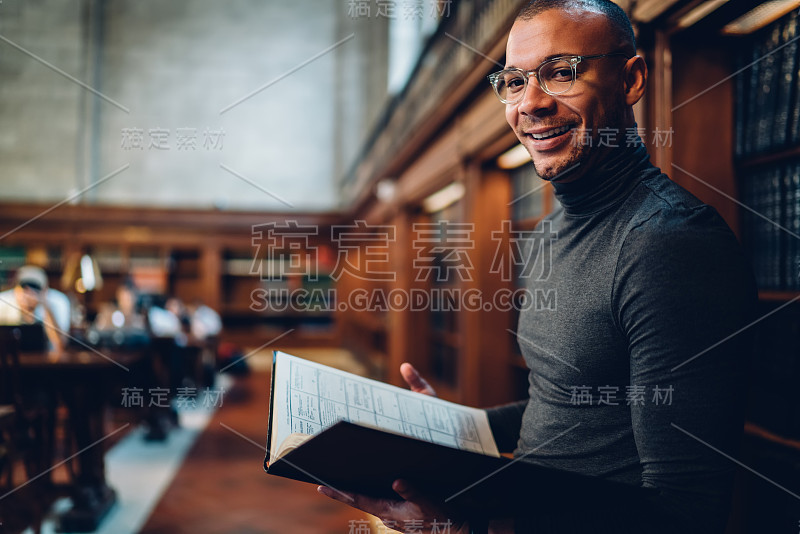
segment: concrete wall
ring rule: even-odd
[[[0,200],[50,201],[63,199],[79,185],[75,172],[84,165],[79,156],[82,136],[76,134],[81,131],[80,105],[83,89],[5,41],[0,41],[0,156]],[[81,6],[78,1],[25,2],[21,0],[4,0],[0,7],[0,36],[79,78],[85,76],[82,40]]]
[[[89,85],[108,99],[101,98],[4,42],[0,42],[0,181],[0,199],[56,202],[89,186],[79,200],[90,203],[272,210],[327,210],[338,206],[336,180],[350,166],[386,97],[387,20],[350,17],[346,0],[228,0],[223,2],[207,0],[4,0],[0,6],[0,35]],[[299,69],[299,65],[352,35],[351,39]],[[239,100],[262,87],[262,91],[234,106]],[[108,179],[108,174],[128,164],[127,169]]]

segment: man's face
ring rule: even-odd
[[[123,286],[120,286],[117,291],[117,301],[119,309],[126,315],[135,313],[136,298],[136,294],[128,288]]]
[[[623,134],[626,127],[625,106],[622,82],[623,57],[610,57],[581,61],[577,66],[577,77],[571,89],[563,94],[552,96],[542,91],[535,77],[530,76],[524,97],[520,102],[506,105],[506,119],[531,156],[538,175],[547,180],[561,181],[560,173],[588,161],[594,148],[579,141],[592,138],[592,146],[597,144],[598,128],[613,128]],[[536,68],[545,60],[555,56],[603,54],[620,51],[611,36],[607,21],[602,15],[583,11],[567,12],[552,8],[528,20],[519,20],[514,24],[508,39],[506,68],[514,67],[529,70]],[[562,180],[568,181],[583,173],[576,167],[575,172],[567,173]]]
[[[34,284],[23,283],[15,286],[14,291],[16,300],[19,307],[25,314],[32,314],[41,301],[44,289]]]

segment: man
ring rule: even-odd
[[[70,326],[70,303],[68,297],[59,291],[48,288],[48,280],[44,270],[36,266],[28,265],[20,268],[15,275],[15,288],[0,293],[0,324],[14,325],[41,322],[44,327],[45,333],[52,351],[58,353],[62,351],[65,345],[65,338]]]
[[[632,106],[643,96],[647,77],[645,61],[635,54],[634,35],[624,12],[608,0],[534,0],[520,11],[508,38],[505,69],[489,78],[505,107],[507,121],[530,154],[538,175],[552,182],[561,207],[544,221],[554,238],[543,242],[543,257],[552,259],[552,272],[546,280],[528,280],[529,289],[556,292],[556,309],[522,312],[517,334],[530,373],[529,401],[488,410],[498,447],[525,461],[651,489],[644,504],[621,503],[600,509],[587,501],[574,501],[566,491],[561,505],[531,506],[509,518],[490,518],[489,522],[453,517],[456,532],[707,532],[724,531],[733,481],[733,464],[715,449],[732,452],[741,433],[742,375],[748,343],[737,332],[747,325],[756,292],[735,237],[713,208],[703,204],[653,167],[636,131]],[[405,518],[423,519],[428,526],[448,512],[443,504],[425,499],[424,488],[411,488],[406,481],[397,481],[394,488],[405,501],[392,502],[354,495],[352,501],[324,487],[319,491],[400,525]],[[412,388],[432,393],[411,368],[402,370]]]

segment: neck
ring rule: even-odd
[[[661,172],[650,163],[649,156],[643,144],[622,143],[617,147],[604,147],[600,150],[593,151],[594,156],[581,166],[581,175],[566,183],[553,182],[555,194],[568,215],[586,215],[598,212],[623,200],[638,182],[645,177]]]

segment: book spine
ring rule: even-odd
[[[785,19],[780,29],[780,46],[784,46],[780,51],[779,75],[776,102],[775,123],[772,132],[772,148],[777,149],[783,148],[787,145],[788,127],[790,116],[790,109],[797,55],[797,42],[795,38],[797,31],[797,13],[795,12]]]
[[[755,263],[757,256],[756,250],[757,240],[755,220],[755,216],[751,210],[757,210],[756,198],[754,185],[755,181],[753,175],[744,175],[742,181],[742,186],[743,196],[742,201],[744,205],[751,209],[744,210],[743,217],[743,222],[742,237],[751,265],[753,272],[757,274],[757,267]]]
[[[787,290],[800,290],[800,160],[789,165],[790,182],[789,189],[790,194],[787,203],[787,213],[788,215],[787,228],[793,233],[788,235],[788,244],[786,258]]]
[[[760,289],[766,288],[765,263],[767,243],[766,221],[754,214],[753,218],[754,236],[754,264],[757,284]],[[767,181],[763,172],[758,172],[752,176],[754,191],[754,204],[753,208],[758,215],[764,213],[766,206],[766,193],[765,195]]]
[[[776,95],[777,90],[776,83],[780,51],[776,51],[780,37],[780,27],[774,23],[765,34],[765,42],[762,62],[763,66],[760,70],[759,85],[757,93],[758,124],[757,129],[756,152],[761,153],[768,152],[771,148],[772,137],[771,132],[774,122]]]
[[[745,150],[745,140],[747,124],[748,98],[747,72],[745,68],[747,64],[747,56],[744,49],[740,49],[737,55],[736,70],[739,74],[735,78],[735,107],[734,114],[735,139],[734,154],[735,158],[740,159],[746,155]]]
[[[777,253],[775,227],[773,223],[775,220],[775,209],[777,205],[775,181],[775,172],[773,168],[768,168],[762,180],[764,199],[764,210],[762,213],[766,218],[763,222],[765,248],[762,251],[762,268],[764,289],[775,289],[774,276],[774,266],[777,261],[776,257]]]
[[[782,213],[782,202],[783,198],[782,189],[783,182],[782,177],[781,166],[776,166],[772,169],[771,176],[771,200],[772,210],[770,219],[772,222],[770,226],[772,250],[769,260],[770,268],[770,287],[777,290],[781,288],[781,280],[783,244],[783,238],[784,232],[780,229],[780,224]]]
[[[794,61],[794,67],[792,75],[792,90],[791,101],[788,124],[788,141],[793,144],[800,143],[800,44],[795,42],[794,50],[795,54]],[[800,30],[797,29],[797,23],[800,22],[800,10],[794,10],[793,15],[795,22],[794,33],[794,38],[800,37]]]
[[[755,142],[756,138],[755,133],[757,125],[758,113],[757,105],[758,101],[760,70],[762,66],[760,62],[761,52],[761,46],[755,44],[750,52],[749,57],[750,69],[750,73],[747,85],[748,88],[746,96],[747,99],[744,138],[744,157],[751,156],[755,153]]]

